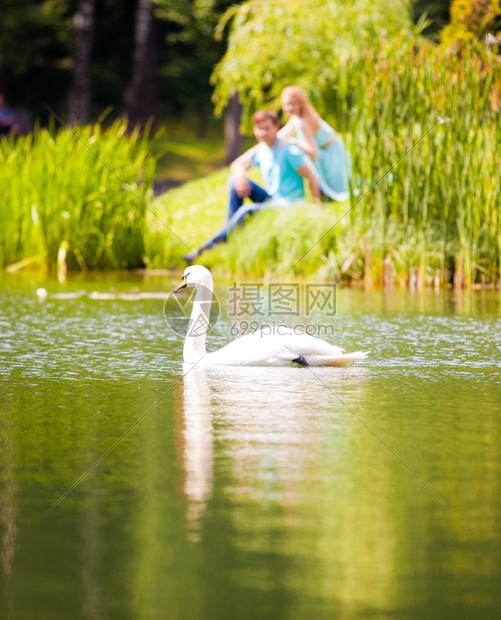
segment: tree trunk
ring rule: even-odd
[[[235,93],[231,98],[225,111],[224,122],[225,146],[225,162],[228,166],[234,159],[240,155],[242,144],[242,137],[240,131],[241,116],[242,110],[242,106],[239,100],[238,93]]]
[[[197,139],[202,140],[207,137],[208,129],[208,123],[209,115],[207,106],[203,104],[200,108],[198,116],[197,135]]]
[[[73,60],[74,64],[73,75],[73,84],[70,96],[68,117],[70,123],[80,122],[85,123],[89,121],[90,115],[90,87],[89,70],[92,48],[95,19],[95,12],[96,0],[80,0],[78,10],[74,16],[74,53]]]
[[[0,65],[0,94],[1,94],[5,96],[9,95],[6,92],[6,86],[4,73],[2,68]]]
[[[158,33],[156,21],[153,12],[153,5],[152,0],[138,0],[136,15],[134,49],[132,61],[132,72],[125,98],[126,112],[131,126],[138,124],[142,126],[150,119],[155,118],[157,114],[158,94]]]

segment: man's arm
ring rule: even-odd
[[[300,176],[307,180],[313,200],[316,204],[320,202],[320,188],[316,177],[309,166],[306,164],[304,164],[295,170]]]
[[[252,161],[252,157],[259,147],[261,145],[257,144],[233,161],[230,166],[230,169],[235,179],[235,188],[239,197],[243,198],[249,196],[251,189],[250,184],[246,176],[246,171],[253,165]]]

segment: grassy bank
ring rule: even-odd
[[[336,236],[343,224],[328,232],[334,221],[343,215],[350,205],[346,202],[341,204],[329,203],[319,206],[306,203],[297,207],[284,209],[272,209],[258,214],[244,226],[237,228],[231,236],[228,243],[217,247],[203,255],[203,262],[217,272],[245,275],[253,277],[274,276],[313,276],[331,280],[338,273],[335,256]],[[175,268],[184,264],[181,257],[190,248],[196,247],[215,233],[225,222],[227,206],[227,188],[228,168],[170,191],[155,202],[153,209],[160,219],[148,213],[150,266]],[[308,252],[325,233],[327,234],[312,251]],[[259,181],[259,174],[254,171],[253,177]]]

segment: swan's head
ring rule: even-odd
[[[182,282],[173,292],[178,292],[188,287],[194,287],[192,286],[202,285],[211,290],[212,290],[212,277],[210,271],[206,268],[200,265],[193,265],[186,268],[182,278]]]

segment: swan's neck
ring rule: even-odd
[[[195,363],[199,361],[206,353],[206,335],[210,325],[209,323],[213,289],[212,282],[208,282],[197,286],[191,314],[188,326],[183,352],[184,362]]]

